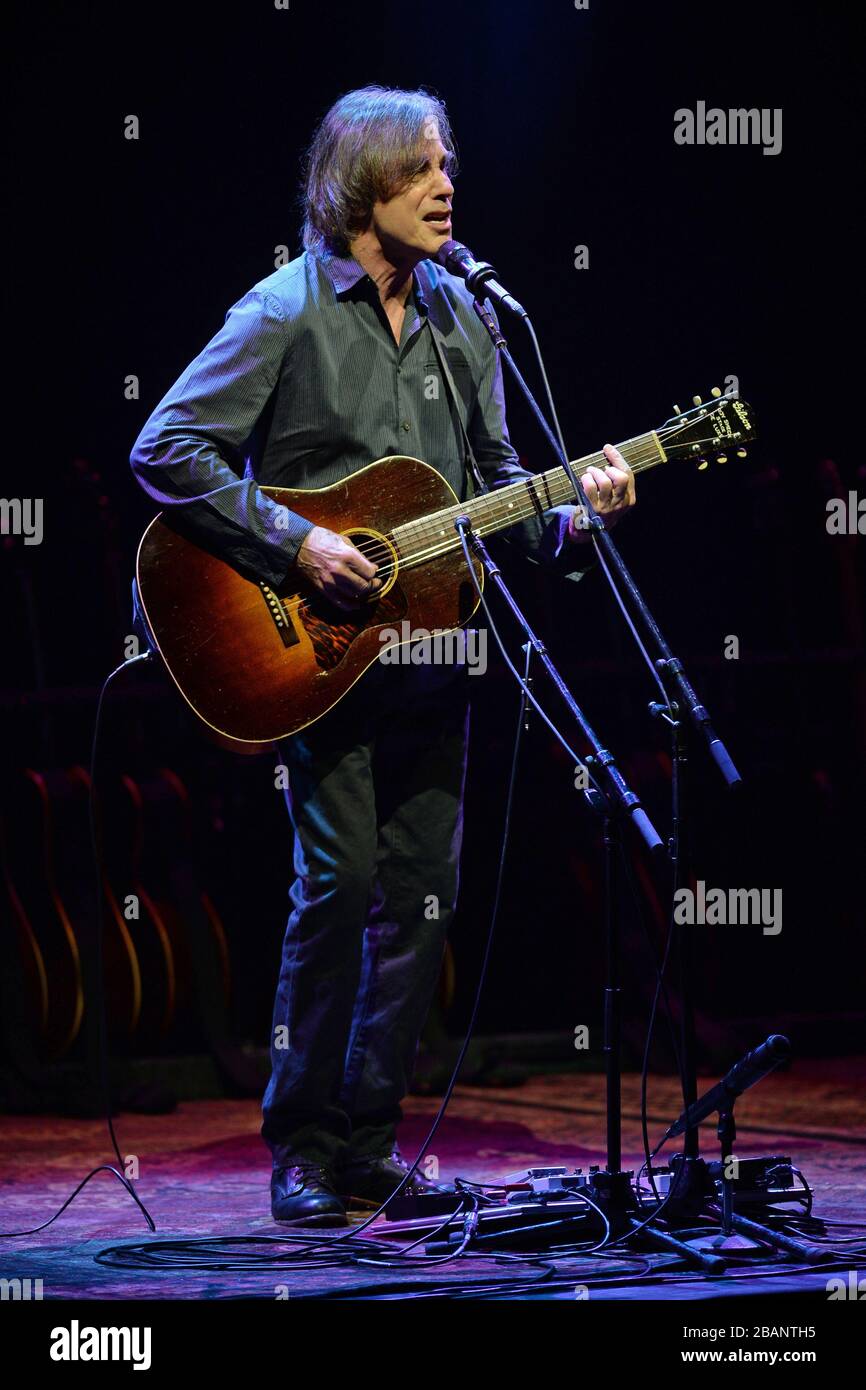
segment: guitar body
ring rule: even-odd
[[[343,535],[379,564],[383,587],[352,613],[339,610],[292,571],[278,590],[254,580],[181,534],[182,508],[174,521],[162,513],[149,526],[140,544],[137,566],[138,595],[154,642],[184,700],[218,741],[241,752],[257,752],[311,724],[335,705],[385,650],[412,641],[412,632],[448,633],[468,622],[480,602],[455,525],[464,513],[477,534],[488,535],[575,499],[570,473],[608,464],[602,452],[561,467],[526,477],[461,503],[441,474],[416,458],[389,455],[327,488],[306,490],[262,488],[275,502],[323,527]],[[751,406],[715,387],[710,401],[674,415],[661,428],[620,443],[620,452],[635,473],[680,456],[705,467],[708,453],[722,461],[755,435]],[[473,554],[471,559],[478,588],[483,584],[483,565]]]
[[[383,629],[447,631],[467,623],[479,604],[461,549],[403,568],[386,537],[396,527],[459,503],[453,491],[438,471],[411,457],[391,456],[371,464],[339,483],[317,490],[262,489],[272,500],[363,547],[376,545],[378,553],[393,561],[393,573],[381,591],[351,614],[338,609],[293,574],[276,590],[255,582],[174,529],[165,513],[157,517],[144,533],[138,553],[137,580],[141,603],[152,637],[175,684],[191,709],[220,743],[241,752],[254,753],[312,723],[334,706],[388,647],[401,644],[379,638]],[[482,565],[473,559],[479,584],[483,582]]]

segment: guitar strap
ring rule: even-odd
[[[428,316],[428,322],[438,363],[449,398],[449,406],[456,416],[463,448],[464,468],[474,483],[474,495],[480,492],[488,492],[489,488],[482,477],[461,412],[461,399],[456,388],[439,331]]]

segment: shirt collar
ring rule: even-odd
[[[430,274],[429,260],[423,260],[414,268],[413,283],[416,309],[420,316],[426,317],[429,313],[429,301],[428,296],[433,287],[434,282]]]
[[[349,255],[342,257],[326,251],[320,258],[323,267],[338,294],[350,289],[361,280],[366,277],[366,273],[357,261]]]
[[[340,256],[330,252],[326,252],[320,257],[323,268],[331,281],[337,294],[343,293],[351,289],[362,280],[367,278],[367,274],[361,265],[350,255]],[[429,303],[424,291],[429,285],[426,262],[422,261],[413,273],[412,289],[415,307],[419,315],[426,316],[429,310]]]

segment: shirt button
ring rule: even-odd
[[[396,374],[399,376],[402,375],[402,368],[398,366],[396,370]]]
[[[410,430],[411,426],[409,421],[402,421],[402,429],[407,432]]]

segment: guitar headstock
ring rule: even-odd
[[[673,415],[656,433],[668,459],[687,458],[696,462],[701,470],[706,469],[711,458],[720,463],[726,462],[728,451],[733,449],[738,457],[745,457],[746,451],[744,445],[756,437],[754,410],[741,400],[737,392],[723,394],[720,388],[714,387],[709,401],[703,402],[699,396],[693,397],[693,406],[684,413],[675,405]]]

